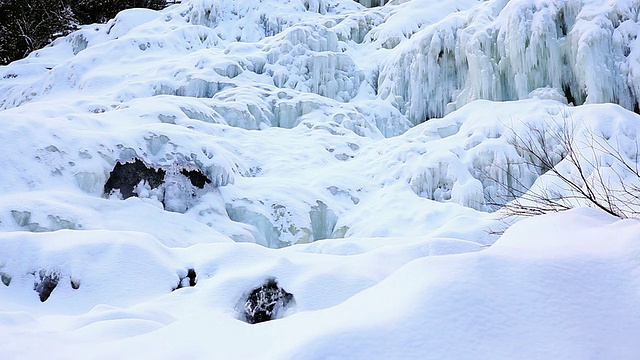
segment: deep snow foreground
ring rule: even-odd
[[[635,220],[619,221],[587,208],[518,222],[498,238],[507,225],[497,219],[491,201],[511,199],[502,185],[516,178],[521,190],[546,188],[554,182],[510,142],[534,128],[549,136],[542,140],[563,174],[589,183],[608,173],[614,181],[636,184],[623,165],[588,145],[595,138],[615,148],[628,164],[637,164],[640,117],[627,110],[637,108],[637,3],[633,1],[427,0],[393,1],[385,6],[366,9],[352,1],[319,0],[253,1],[191,0],[159,12],[136,9],[124,11],[107,24],[87,26],[22,60],[0,69],[0,321],[2,358],[31,358],[44,355],[55,358],[244,358],[260,356],[268,358],[635,358],[640,352],[633,335],[640,332],[640,227]],[[249,326],[241,313],[249,292],[274,279],[295,299],[270,322]],[[553,132],[571,128],[583,157],[584,180],[563,156]]]
[[[19,286],[0,287],[2,314],[0,320],[4,331],[2,352],[6,358],[32,358],[44,353],[52,359],[89,358],[97,359],[154,357],[169,358],[347,358],[583,358],[587,357],[633,359],[640,351],[636,336],[640,325],[639,241],[640,223],[634,220],[618,220],[593,210],[582,209],[525,220],[511,227],[492,247],[484,250],[472,242],[430,237],[388,241],[381,246],[372,246],[368,239],[327,240],[305,247],[271,250],[250,244],[204,244],[182,250],[171,250],[173,262],[188,259],[201,273],[197,287],[167,291],[177,281],[167,248],[135,234],[119,233],[120,242],[105,241],[101,232],[89,232],[82,238],[101,255],[85,270],[88,284],[74,291],[65,283],[44,305]],[[296,296],[296,309],[282,319],[252,326],[236,319],[234,307],[246,288],[259,285],[265,276],[274,276]],[[77,248],[76,240],[67,231],[45,234],[3,234],[3,252],[13,246],[39,250],[39,260],[55,261],[64,258],[63,248]],[[118,254],[122,267],[105,269],[101,260]],[[141,293],[132,288],[142,286],[148,298],[130,307],[122,299],[134,300]],[[147,255],[140,257],[135,247],[147,247]]]

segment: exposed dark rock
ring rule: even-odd
[[[163,183],[166,171],[160,168],[156,169],[152,167],[148,167],[144,162],[139,159],[134,159],[134,161],[125,163],[118,162],[111,173],[104,187],[104,195],[110,194],[112,190],[119,190],[124,199],[137,195],[132,190],[143,180],[147,182],[151,189],[155,189]]]
[[[34,290],[39,294],[40,302],[45,302],[50,296],[52,292],[56,287],[58,283],[60,278],[58,273],[54,271],[49,273],[44,270],[40,270],[38,274],[39,280],[34,283]]]
[[[269,279],[265,284],[257,288],[253,289],[244,302],[243,307],[243,316],[246,322],[252,324],[263,322],[275,319],[289,304],[294,302],[294,296],[278,286],[276,279]]]
[[[5,286],[9,286],[11,282],[12,279],[11,276],[3,272],[0,272],[0,277],[2,282]]]
[[[563,88],[564,94],[568,104],[572,104],[577,105],[576,103],[576,99],[574,98],[570,88],[569,85],[564,85]]]
[[[79,289],[80,285],[80,281],[78,280],[73,279],[69,280],[71,281],[71,287],[75,290]]]
[[[194,269],[193,268],[189,268],[188,270],[187,268],[187,273],[186,277],[181,277],[177,287],[174,290],[189,286],[190,287],[192,287],[196,285],[196,273]]]
[[[180,173],[185,176],[189,179],[192,185],[202,189],[203,187],[204,189],[205,184],[211,183],[211,180],[204,174],[199,170],[191,170],[187,171],[186,169],[182,169]]]
[[[112,171],[104,187],[104,193],[107,197],[113,190],[118,190],[124,199],[137,195],[134,190],[138,184],[142,181],[146,182],[151,189],[155,189],[164,184],[167,172],[163,168],[148,166],[141,160],[136,157],[133,161],[124,163],[118,162]],[[192,186],[202,189],[207,184],[213,182],[200,169],[189,170],[183,169],[178,173],[189,179]]]
[[[194,269],[193,268],[189,268],[191,269],[188,269],[187,277],[189,280],[189,286],[193,287],[194,286],[196,285],[196,273]]]

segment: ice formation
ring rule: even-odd
[[[637,54],[638,4],[634,1],[618,1],[600,2],[577,0],[563,1],[518,1],[492,0],[465,13],[454,14],[418,32],[387,60],[380,72],[379,91],[381,97],[390,101],[414,123],[446,114],[473,100],[482,99],[501,101],[529,98],[530,94],[540,88],[552,88],[564,95],[573,104],[613,102],[631,110],[638,109],[638,58]]]
[[[115,165],[137,159],[167,172],[168,179],[159,190],[150,182],[133,184],[136,196],[167,209],[187,214],[235,239],[276,247],[357,233],[348,213],[363,206],[360,201],[374,195],[368,182],[355,177],[346,183],[336,173],[365,174],[377,184],[405,183],[417,196],[486,211],[495,199],[510,200],[499,184],[516,183],[524,191],[540,176],[509,143],[513,135],[543,117],[556,124],[569,118],[581,124],[572,107],[548,101],[542,110],[539,102],[521,103],[528,111],[515,111],[507,105],[489,121],[476,121],[488,107],[503,106],[480,102],[461,107],[473,99],[509,100],[522,98],[551,99],[567,103],[616,102],[633,109],[636,98],[620,90],[625,75],[632,85],[633,12],[627,3],[596,4],[577,1],[460,1],[444,4],[418,0],[365,9],[354,2],[293,0],[275,5],[267,0],[254,2],[188,1],[159,12],[127,9],[107,24],[88,26],[25,59],[2,69],[4,96],[1,100],[5,118],[28,115],[40,104],[58,103],[47,110],[48,126],[77,128],[62,141],[56,136],[33,143],[33,154],[46,178],[30,175],[28,171],[16,171],[17,179],[10,192],[40,189],[56,182],[65,187],[74,183],[84,194],[99,195]],[[19,228],[41,231],[80,227],[79,216],[54,211],[43,215],[26,207],[9,209]],[[115,71],[104,54],[115,50],[130,52],[137,59]],[[197,171],[210,180],[202,189],[181,171]],[[399,137],[414,124],[459,108],[456,114],[417,127]],[[97,143],[82,136],[98,124],[105,136]],[[35,140],[38,128],[26,129],[18,123],[6,133],[30,133]],[[282,137],[286,144],[267,144],[270,137]],[[623,63],[616,47],[628,47]],[[595,64],[611,68],[607,71],[591,71]],[[611,76],[607,79],[586,79],[590,76]],[[284,162],[276,155],[289,153]],[[436,6],[439,17],[428,11]],[[241,130],[261,130],[259,135]],[[288,11],[271,11],[274,6]]]
[[[3,119],[36,115],[52,135],[38,135],[42,127],[13,123],[6,128],[5,143],[18,134],[24,136],[37,165],[28,169],[9,164],[16,179],[2,189],[20,199],[22,191],[43,190],[54,184],[92,196],[101,194],[115,166],[137,159],[168,174],[161,187],[144,180],[119,195],[134,195],[166,210],[184,213],[234,239],[275,247],[358,234],[352,212],[365,207],[375,185],[404,184],[421,198],[454,203],[479,210],[491,210],[490,202],[510,200],[501,184],[517,184],[524,192],[541,175],[509,144],[513,135],[544,118],[555,124],[569,120],[581,126],[584,116],[564,103],[616,102],[633,109],[632,85],[622,92],[625,75],[633,85],[634,14],[630,4],[616,1],[606,5],[576,1],[492,1],[462,0],[445,4],[416,0],[366,9],[351,1],[224,2],[211,0],[182,2],[161,12],[135,9],[125,11],[105,25],[90,25],[3,69]],[[12,219],[2,227],[41,231],[90,226],[77,211],[34,211],[28,207],[7,207]],[[507,105],[478,102],[462,107],[473,99],[507,100],[527,98],[551,100]],[[114,69],[107,53],[126,52],[136,59]],[[202,174],[209,182],[197,187],[184,171]],[[461,108],[450,116],[408,129],[416,123]],[[98,126],[102,134],[97,142],[85,135]],[[484,114],[489,107],[499,108],[489,120]],[[76,129],[60,135],[59,127]],[[273,137],[283,139],[281,144],[268,142]],[[608,69],[593,71],[595,63]],[[363,234],[378,234],[369,227]]]
[[[640,186],[632,171],[638,160],[638,96],[638,2],[570,0],[399,0],[387,1],[318,0],[186,0],[160,11],[129,9],[104,24],[88,25],[19,61],[0,68],[0,328],[7,337],[0,358],[35,358],[43,348],[64,358],[95,353],[94,344],[106,340],[97,356],[144,358],[152,348],[158,357],[181,358],[185,353],[223,358],[395,357],[436,358],[494,357],[507,358],[589,357],[628,358],[637,353],[638,312],[636,224],[583,208],[508,225],[492,212],[519,193],[551,190],[572,200],[573,193],[514,144],[515,139],[537,134],[534,145],[549,152],[559,173],[583,185]],[[570,162],[553,132],[572,129],[582,173]],[[251,326],[242,321],[275,317],[280,320]],[[295,294],[296,309],[284,305]],[[573,198],[572,208],[589,205]],[[524,346],[543,341],[545,349]],[[274,306],[287,307],[285,318]],[[246,333],[256,342],[246,347]],[[286,291],[267,280],[276,278]]]

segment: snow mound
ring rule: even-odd
[[[0,319],[8,340],[1,353],[10,357],[31,357],[39,353],[39,348],[27,345],[36,341],[62,357],[85,352],[91,358],[101,359],[125,354],[128,359],[151,353],[177,359],[186,351],[215,357],[322,358],[338,356],[374,358],[400,355],[413,358],[472,357],[480,355],[501,358],[581,357],[596,353],[606,357],[630,358],[640,350],[634,336],[640,327],[637,275],[639,269],[638,221],[619,220],[586,208],[525,220],[513,226],[489,249],[472,253],[472,246],[445,239],[419,239],[390,242],[373,239],[329,241],[275,251],[248,244],[205,244],[173,254],[178,258],[190,258],[198,273],[198,285],[170,292],[169,288],[179,277],[152,240],[135,237],[147,259],[160,265],[155,271],[166,275],[166,281],[154,281],[153,289],[164,287],[165,295],[127,309],[105,304],[88,310],[82,305],[72,313],[61,307],[53,311],[55,300],[67,295],[76,297],[89,287],[89,278],[101,279],[81,255],[85,249],[73,243],[75,263],[87,276],[76,291],[61,281],[45,304],[50,315],[31,316],[19,311],[4,312]],[[241,296],[273,275],[280,285],[295,295],[296,309],[282,318],[252,326],[237,319],[235,307]],[[40,303],[33,289],[32,275],[27,275],[23,285],[0,286],[4,308],[22,309],[6,300],[30,298],[29,303]],[[67,256],[50,248],[63,239],[56,235],[38,258],[49,262]],[[39,235],[21,236],[23,249],[44,248],[44,243],[25,240]],[[269,346],[283,337],[291,340],[276,346]],[[207,342],[213,335],[218,340],[213,348]],[[242,346],[250,336],[254,346]],[[99,241],[86,247],[107,246]],[[361,247],[357,254],[347,255],[354,248]],[[133,293],[127,293],[128,300],[138,296]],[[179,346],[169,340],[181,339]]]
[[[166,293],[177,287],[180,280],[180,275],[185,276],[186,270],[178,265],[165,247],[152,237],[142,233],[105,231],[101,230],[81,231],[64,230],[53,233],[36,234],[20,232],[2,233],[0,265],[6,287],[4,296],[23,308],[28,309],[38,301],[45,302],[48,309],[77,312],[87,311],[94,306],[105,302],[121,306],[128,306]],[[43,297],[43,288],[49,286],[49,292]],[[77,304],[72,308],[68,308],[69,300]]]
[[[549,356],[569,359],[599,354],[606,357],[633,358],[640,350],[633,335],[640,327],[637,274],[640,268],[637,260],[640,250],[637,235],[640,229],[636,220],[620,221],[592,210],[581,209],[524,221],[513,226],[491,248],[481,252],[447,257],[428,257],[411,262],[377,285],[357,295],[335,308],[292,316],[279,326],[275,322],[273,331],[308,328],[308,323],[320,323],[302,343],[276,353],[278,358],[299,357],[323,358],[351,354],[366,358],[385,358],[400,354],[410,357],[430,359],[488,357],[505,359],[517,357],[542,358]],[[355,350],[353,344],[365,344]]]

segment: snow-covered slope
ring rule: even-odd
[[[585,357],[634,359],[640,351],[636,335],[640,325],[640,296],[638,291],[639,223],[634,220],[620,221],[591,210],[577,210],[518,223],[490,248],[479,252],[479,247],[471,242],[424,237],[411,240],[386,239],[384,246],[373,246],[369,240],[327,240],[305,247],[272,250],[249,244],[203,244],[181,251],[171,251],[136,234],[117,233],[119,240],[106,239],[103,232],[89,232],[80,239],[67,231],[45,234],[3,234],[2,250],[25,256],[17,248],[28,249],[28,256],[45,264],[63,264],[66,254],[87,250],[100,255],[66,260],[70,265],[60,268],[61,282],[47,302],[40,304],[25,278],[0,289],[1,325],[4,330],[3,353],[5,358],[34,358],[46,353],[53,359],[84,358],[102,359],[151,357],[177,359],[187,356],[200,359],[221,358],[317,359],[334,358],[480,358],[576,359]],[[283,287],[295,296],[296,306],[284,319],[253,325],[237,320],[236,304],[246,290],[259,285],[268,276],[276,276]],[[198,285],[168,292],[186,272],[176,262],[188,260],[199,272]],[[78,290],[73,290],[69,281],[77,278],[84,275]],[[109,259],[118,257],[121,267],[105,267]],[[5,269],[27,271],[14,263],[6,264]]]
[[[588,147],[594,138],[619,150],[627,164],[637,164],[640,117],[629,110],[637,107],[637,5],[635,1],[521,0],[394,0],[383,6],[349,0],[189,0],[159,12],[130,8],[106,24],[89,25],[0,70],[0,295],[0,327],[6,335],[0,358],[32,358],[43,354],[55,358],[243,358],[261,356],[268,358],[632,358],[640,352],[631,335],[640,332],[639,229],[635,220],[619,221],[590,209],[579,209],[519,222],[511,228],[494,213],[496,202],[513,199],[503,185],[511,183],[521,191],[543,189],[553,182],[512,140],[534,130],[545,135],[537,141],[548,150],[562,175],[587,183],[611,172],[614,186],[637,182],[616,159]],[[279,296],[273,322],[248,325],[252,299]],[[578,175],[553,133],[572,128],[584,172]]]

